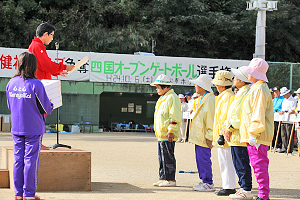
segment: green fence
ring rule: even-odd
[[[273,87],[277,86],[282,87],[286,87],[289,89],[294,91],[300,88],[300,63],[292,63],[272,62],[268,62],[269,66],[268,70],[267,75],[269,82],[268,84],[270,88]]]

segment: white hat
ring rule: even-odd
[[[197,93],[195,93],[191,96],[194,98],[198,97]]]
[[[150,84],[151,86],[160,85],[172,85],[172,82],[171,84],[170,80],[166,75],[162,74],[158,76],[156,80],[152,83]]]
[[[297,93],[296,94],[300,93],[300,88],[298,88],[298,90],[293,93]]]
[[[284,87],[280,89],[281,96],[282,96],[290,92],[290,90],[289,90],[285,87]]]
[[[211,83],[212,80],[210,76],[206,74],[201,74],[198,78],[193,80],[189,80],[192,84],[197,85],[207,91],[212,92],[213,92],[211,88],[212,84]]]
[[[186,97],[182,94],[179,94],[178,97],[180,98],[184,98]]]
[[[237,69],[233,69],[233,67],[231,70],[234,75],[235,76],[240,80],[246,83],[250,83],[251,81],[248,80],[248,73],[242,69],[246,67],[247,66],[243,66]]]

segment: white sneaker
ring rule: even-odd
[[[167,180],[159,180],[158,182],[154,183],[153,182],[153,186],[159,186],[159,184]]]
[[[195,191],[206,192],[215,191],[215,189],[214,184],[202,183],[200,185],[200,182],[198,186],[194,186],[193,188]]]
[[[200,182],[199,183],[197,186],[193,186],[193,190],[197,190],[198,188],[202,187],[202,184],[204,183]]]
[[[176,181],[168,181],[166,180],[162,182],[157,186],[162,187],[175,187],[176,185]]]
[[[252,200],[253,198],[253,197],[252,193],[248,193],[242,188],[240,189],[234,194],[230,194],[229,197],[229,198],[234,199],[245,199]]]

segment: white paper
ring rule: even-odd
[[[274,114],[274,121],[280,122],[278,121],[280,121],[279,118],[280,120],[279,114],[280,113],[276,112]]]
[[[68,72],[68,76],[69,75],[79,68],[83,65],[88,61],[88,56],[85,56],[84,58],[77,63],[75,65],[74,69]]]
[[[44,80],[40,81],[42,82],[44,86],[48,97],[53,104],[53,108],[55,109],[62,106],[62,100],[61,89],[61,85],[60,80]]]
[[[290,121],[293,122],[298,122],[298,119],[296,114],[291,114],[290,117]]]
[[[183,112],[182,114],[182,118],[185,119],[190,119],[190,112]]]

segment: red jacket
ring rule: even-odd
[[[58,63],[51,61],[51,60],[47,54],[45,45],[43,43],[39,38],[36,37],[35,36],[30,45],[28,51],[36,56],[37,60],[37,64],[38,68],[36,74],[36,78],[40,80],[45,79],[51,80],[52,79],[51,75],[55,76],[59,75],[59,73],[66,69],[66,65],[61,62],[62,63]]]

